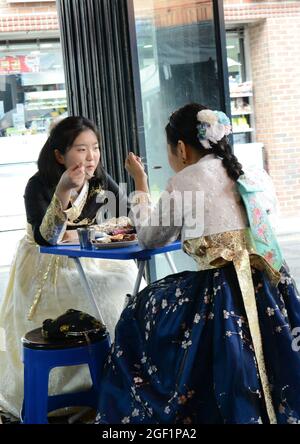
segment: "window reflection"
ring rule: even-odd
[[[25,43],[9,42],[0,44],[0,135],[4,137],[18,135],[43,133],[47,132],[50,122],[57,116],[66,112],[67,107],[62,58],[58,41],[37,42],[33,41]]]
[[[202,0],[134,0],[138,52],[144,123],[144,132],[150,189],[154,200],[165,187],[167,179],[174,174],[168,164],[164,128],[171,112],[189,102],[199,102],[213,109],[220,109],[220,98],[215,36],[212,1]],[[163,169],[153,169],[157,165],[162,165]],[[185,269],[188,258],[184,258]]]
[[[160,171],[149,171],[151,190],[163,189],[165,180],[170,173],[164,149],[165,144],[164,127],[170,113],[186,103],[194,101],[202,103],[214,109],[220,106],[216,57],[216,51],[212,5],[212,1],[192,1],[188,2],[176,0],[164,1],[160,0],[148,1],[134,0],[135,11],[137,39],[144,119],[147,156],[149,166],[161,164],[161,157],[163,152],[163,164],[166,174],[162,176]]]
[[[25,187],[28,180],[36,171],[36,161],[40,151],[46,140],[50,124],[59,116],[67,116],[67,106],[62,55],[58,38],[53,39],[20,41],[15,40],[7,41],[0,41],[0,187],[7,193],[1,193],[0,202],[0,235],[5,253],[0,261],[0,265],[6,265],[10,263],[15,249],[15,242],[22,236],[26,221],[23,197]]]

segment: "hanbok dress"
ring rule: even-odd
[[[25,193],[25,201],[27,220],[27,232],[19,244],[11,267],[8,285],[0,310],[0,329],[2,348],[0,352],[0,409],[18,417],[21,409],[23,396],[23,365],[21,361],[21,338],[27,332],[41,326],[45,319],[58,317],[68,309],[72,308],[97,316],[95,309],[88,297],[80,281],[74,260],[67,257],[39,253],[39,245],[54,245],[61,240],[66,230],[87,226],[96,223],[96,215],[103,210],[103,221],[105,216],[105,207],[108,191],[116,196],[116,201],[126,207],[127,200],[111,177],[105,173],[101,183],[96,177],[85,183],[79,195],[73,195],[73,202],[69,209],[63,211],[53,189],[48,188],[38,173],[28,181]],[[128,261],[82,258],[81,262],[112,340],[115,326],[124,305],[126,293],[132,293],[137,275],[137,268],[134,261]],[[61,393],[83,389],[91,383],[87,367],[54,368],[50,375],[49,393]]]
[[[146,195],[134,199],[133,206],[139,240],[143,246],[154,247],[166,244],[181,236],[183,251],[196,260],[199,271],[186,271],[168,276],[147,286],[132,299],[122,313],[115,332],[115,340],[105,366],[96,423],[197,424],[223,424],[300,423],[300,365],[299,338],[293,336],[300,325],[300,300],[294,283],[283,260],[267,214],[272,218],[274,214],[273,202],[275,197],[270,178],[264,171],[246,172],[239,184],[230,179],[219,158],[209,154],[172,177],[158,204],[153,209]],[[203,192],[203,229],[199,236],[190,237],[191,231],[187,223],[195,206],[182,206],[175,196],[172,205],[167,205],[163,195],[173,196],[175,192]],[[174,222],[182,212],[182,225]],[[152,225],[150,218],[161,222]],[[169,225],[161,223],[165,219],[170,221]]]

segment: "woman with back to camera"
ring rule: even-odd
[[[11,269],[8,285],[0,310],[0,329],[5,335],[5,347],[0,352],[0,408],[18,418],[20,412],[23,395],[23,366],[21,360],[21,338],[28,331],[41,326],[46,318],[55,318],[71,308],[83,311],[96,316],[95,310],[81,285],[75,263],[72,259],[39,253],[39,245],[54,245],[61,241],[71,241],[77,239],[76,228],[89,226],[96,223],[97,212],[104,208],[106,194],[113,193],[123,207],[127,207],[127,197],[122,194],[118,186],[104,170],[100,161],[100,136],[94,124],[86,118],[74,116],[63,119],[53,127],[38,159],[38,172],[29,179],[25,192],[25,202],[27,221],[27,229],[25,237],[20,241]],[[137,268],[133,261],[125,261],[81,258],[82,264],[93,290],[108,330],[113,337],[114,328],[124,304],[124,294],[132,292],[137,274]],[[50,393],[77,390],[86,386],[89,379],[86,369],[66,369],[54,369],[50,385]]]
[[[131,153],[126,160],[126,168],[135,181],[136,193],[131,204],[140,244],[149,248],[161,246],[173,241],[181,235],[183,250],[196,261],[199,271],[187,271],[169,276],[148,286],[135,297],[124,310],[116,327],[114,345],[105,367],[99,402],[98,423],[153,423],[157,424],[226,423],[296,423],[300,421],[300,353],[293,340],[294,327],[300,327],[300,301],[292,279],[285,267],[281,253],[268,218],[274,211],[275,196],[266,196],[266,190],[272,190],[271,178],[264,172],[244,173],[241,165],[233,154],[227,140],[231,128],[229,119],[224,113],[210,110],[199,104],[189,104],[173,113],[166,127],[169,162],[176,174],[169,180],[166,190],[155,207],[151,207],[146,175],[140,159]]]

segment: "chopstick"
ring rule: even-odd
[[[150,167],[153,169],[160,169],[163,167],[159,165],[155,165],[155,166]],[[149,165],[147,163],[143,163],[143,165]]]
[[[156,165],[151,167],[153,169],[160,169],[163,167],[160,165]],[[143,156],[141,159],[143,165],[147,165],[148,167],[148,163],[147,162],[143,162],[143,159],[145,159]]]

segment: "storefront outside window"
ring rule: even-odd
[[[244,27],[239,27],[235,29],[231,29],[226,32],[226,43],[229,80],[230,99],[233,135],[233,147],[236,154],[245,168],[265,168],[263,144],[256,141],[255,128],[254,87],[251,76],[251,70],[250,61],[247,55],[247,40],[248,36],[247,31]]]
[[[241,0],[237,3],[230,0],[224,0],[224,18],[227,31],[227,50],[232,119],[234,132],[234,150],[243,166],[264,167],[271,177],[275,187],[278,201],[278,209],[276,231],[286,259],[299,287],[300,279],[299,254],[300,248],[300,234],[299,230],[300,212],[300,196],[299,192],[300,178],[300,150],[299,145],[300,129],[297,123],[300,100],[299,90],[300,86],[299,45],[300,2],[296,0],[260,0]]]
[[[37,40],[0,42],[0,187],[7,192],[1,192],[0,203],[0,241],[2,246],[7,246],[2,250],[6,253],[0,257],[0,265],[8,265],[11,261],[15,248],[16,242],[23,236],[26,221],[23,197],[25,187],[29,177],[36,172],[36,162],[40,151],[47,137],[50,124],[59,116],[67,116],[67,107],[62,56],[58,39],[52,39],[44,40]]]

